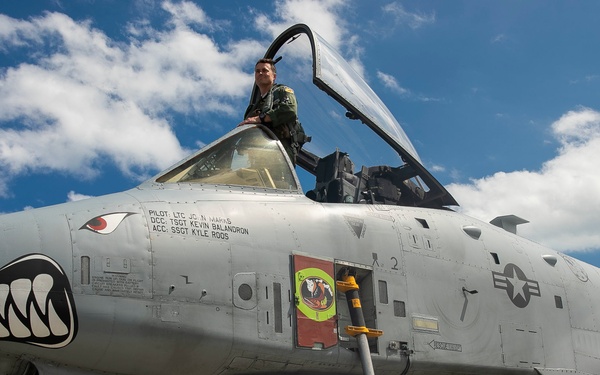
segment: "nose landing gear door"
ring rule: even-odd
[[[296,339],[297,347],[320,349],[331,347],[337,344],[338,340],[336,314],[334,264],[332,260],[328,260],[295,254],[293,258],[294,285],[295,291]]]

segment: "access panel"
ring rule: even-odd
[[[293,255],[295,296],[296,330],[297,346],[302,347],[320,349],[331,347],[338,343],[336,315],[334,267],[333,261],[309,257],[301,255]]]

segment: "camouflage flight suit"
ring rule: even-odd
[[[244,115],[244,119],[264,113],[270,117],[271,121],[264,124],[278,137],[284,147],[294,165],[296,164],[296,156],[300,147],[297,140],[292,139],[292,134],[299,125],[297,114],[297,101],[293,90],[285,85],[278,84],[274,84],[270,91],[256,102],[248,107]],[[303,130],[301,135],[304,136]]]

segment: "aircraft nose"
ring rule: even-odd
[[[50,209],[34,209],[0,216],[0,266],[3,266],[24,255],[40,253],[50,257],[63,266],[72,263],[72,247],[69,226],[65,215],[58,210],[49,208]]]
[[[77,328],[75,307],[69,281],[69,275],[60,264],[70,264],[72,254],[68,226],[65,217],[55,216],[46,211],[31,210],[22,212],[0,216],[0,341],[26,342],[34,345],[55,348],[67,345],[75,335]]]

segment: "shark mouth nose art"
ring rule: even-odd
[[[13,261],[0,269],[0,340],[19,342],[50,348],[60,348],[66,346],[75,338],[77,331],[77,315],[69,281],[60,265],[52,259],[42,254],[29,254]]]

